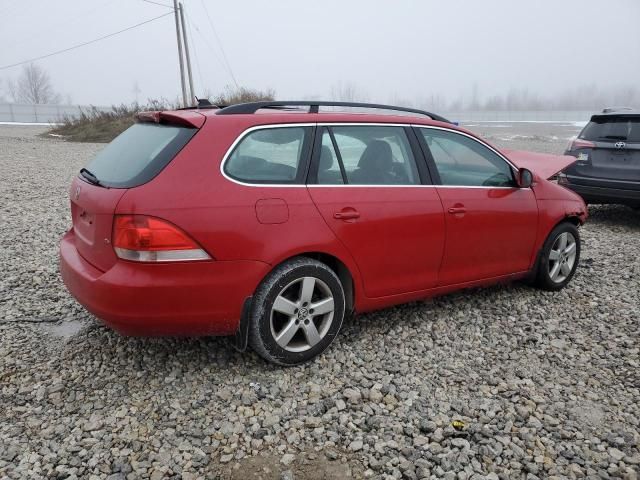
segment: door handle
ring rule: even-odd
[[[333,216],[335,219],[344,220],[349,220],[356,219],[360,217],[360,213],[358,211],[351,209],[343,209],[343,210],[339,212],[335,212]]]
[[[457,206],[459,207],[452,207],[448,209],[448,213],[453,214],[462,214],[466,213],[466,208],[462,206]]]

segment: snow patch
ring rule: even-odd
[[[0,122],[0,125],[4,125],[25,126],[52,126],[61,125],[58,123],[51,123],[47,122],[47,123],[25,122]]]

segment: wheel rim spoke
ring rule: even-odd
[[[567,263],[563,263],[560,265],[560,269],[563,275],[567,276],[571,272],[571,268]]]
[[[286,348],[299,329],[299,325],[296,323],[296,319],[293,317],[276,338],[276,341],[281,347]]]
[[[560,270],[560,262],[556,262],[552,268],[549,274],[552,280],[556,281]]]
[[[568,234],[565,232],[559,236],[558,241],[558,249],[561,251],[565,249],[567,245],[568,238]]]
[[[569,256],[575,253],[576,251],[576,243],[574,242],[572,243],[570,243],[564,250],[565,255]]]
[[[549,254],[549,260],[553,261],[557,261],[558,260],[560,256],[560,252],[559,252],[555,250],[551,250]]]
[[[307,324],[305,321],[304,329],[305,335],[310,346],[316,345],[321,339],[321,338],[316,326],[311,319]]]
[[[287,299],[282,296],[278,296],[275,301],[273,307],[274,310],[287,315],[292,316],[294,315],[297,307],[295,303]]]
[[[319,315],[323,315],[334,311],[334,302],[333,298],[328,298],[310,305],[313,310],[313,315],[315,316]]]
[[[304,277],[302,284],[300,301],[303,303],[311,303],[311,301],[315,287],[315,282],[316,284],[315,278],[311,277]]]

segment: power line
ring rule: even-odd
[[[201,31],[198,27],[194,19],[192,25],[193,26],[204,42],[205,44],[211,51],[221,65],[224,70],[230,75],[233,80],[235,80],[232,74],[229,70],[227,66],[221,58],[220,59],[219,53],[211,44],[205,35]]]
[[[218,35],[210,16],[204,0],[200,0],[204,9],[209,23],[220,48],[224,61],[236,87],[239,88],[239,86],[231,67],[228,61],[221,39]]]
[[[48,23],[46,35],[50,35],[59,32],[59,28],[61,24],[64,24],[65,29],[68,30],[69,26],[82,22],[86,23],[86,16],[91,15],[105,6],[113,0],[106,0],[98,6],[94,5],[91,9],[78,12],[74,12],[73,17],[70,21],[69,16],[65,14],[65,20],[61,22]],[[12,46],[21,45],[25,43],[25,38],[24,38],[16,43],[13,43]],[[34,40],[34,36],[26,37],[26,40]],[[55,27],[54,28],[50,30],[51,27]]]
[[[0,70],[3,70],[29,63],[73,50],[99,41],[119,34],[160,19],[169,15],[173,15],[173,11],[137,24],[118,31],[77,45],[44,55],[8,65],[0,66]]]
[[[190,28],[187,32],[188,37],[191,44],[194,55],[198,76],[200,80],[200,83],[203,93],[205,89],[205,82],[204,82],[197,52],[197,48],[195,48],[195,43],[193,40],[193,36],[191,32],[193,29],[193,25],[191,21],[190,14],[185,11],[185,17],[186,15],[187,22]]]
[[[172,9],[173,11],[173,7],[169,5],[151,0],[141,0],[144,2],[156,5],[161,6]]]

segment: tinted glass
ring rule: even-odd
[[[579,136],[579,138],[591,141],[600,141],[605,142],[610,141],[614,142],[619,141],[634,143],[640,142],[640,117],[628,117],[623,116],[617,117],[613,116],[605,116],[601,117],[594,117],[585,127]]]
[[[256,130],[245,136],[235,148],[225,165],[225,173],[231,177],[245,182],[266,183],[294,183],[299,176],[300,162],[308,134],[308,127],[283,127]]]
[[[337,155],[333,144],[329,132],[325,130],[322,137],[321,149],[319,158],[317,179],[319,184],[342,184],[344,183]]]
[[[340,126],[331,127],[343,164],[348,184],[363,185],[414,185],[420,183],[415,161],[411,148],[403,128],[392,126]]]
[[[151,180],[165,167],[196,133],[197,129],[183,127],[162,125],[147,123],[137,123],[126,130],[105,147],[86,167],[106,187],[129,188],[141,185]]]
[[[497,154],[480,143],[466,136],[441,130],[419,128],[427,144],[437,168],[442,184],[452,186],[493,186],[512,187],[516,185],[511,167]]]

